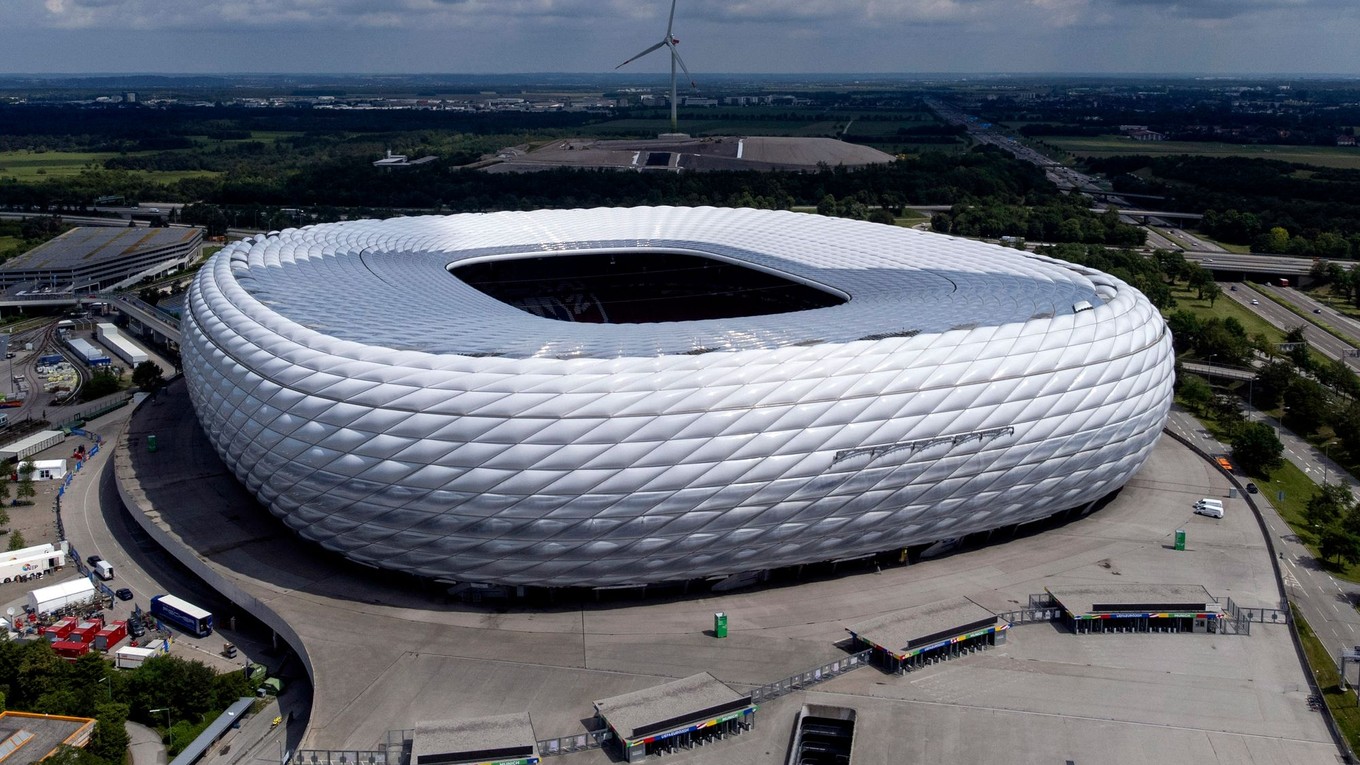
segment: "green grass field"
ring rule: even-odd
[[[75,176],[88,167],[99,167],[108,159],[119,155],[115,153],[58,152],[35,153],[27,151],[0,152],[0,177],[13,177],[21,181],[33,182],[47,178]]]
[[[1349,745],[1353,748],[1360,746],[1360,708],[1357,704],[1354,692],[1342,689],[1340,676],[1335,665],[1336,659],[1317,637],[1299,611],[1291,605],[1292,614],[1309,666],[1331,714]]]
[[[1220,157],[1255,157],[1331,168],[1360,169],[1360,149],[1347,147],[1325,147],[1270,145],[1247,145],[1220,143],[1167,141],[1157,142],[1138,142],[1123,136],[1104,136],[1095,138],[1069,137],[1044,137],[1045,142],[1078,156],[1103,157],[1125,155],[1144,155],[1148,156],[1181,155]]]
[[[102,168],[105,161],[121,155],[114,153],[64,152],[48,152],[36,153],[25,151],[0,152],[0,178],[12,177],[21,182],[38,182],[46,179],[76,176],[84,170]],[[172,183],[185,178],[217,176],[217,172],[198,170],[182,171],[140,172],[134,174],[143,175],[156,182]]]

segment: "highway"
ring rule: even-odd
[[[1224,297],[1238,302],[1248,310],[1260,316],[1273,326],[1283,331],[1303,326],[1305,338],[1311,347],[1330,359],[1344,359],[1347,366],[1360,373],[1360,359],[1348,356],[1346,352],[1354,350],[1352,346],[1336,338],[1290,310],[1278,304],[1244,284],[1225,283],[1220,283]]]
[[[1360,344],[1360,322],[1336,311],[1331,307],[1313,299],[1306,293],[1293,288],[1273,288],[1274,294],[1313,317],[1317,321],[1324,322],[1342,334],[1350,337],[1356,344]]]

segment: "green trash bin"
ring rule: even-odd
[[[726,638],[728,635],[728,626],[727,615],[723,612],[716,612],[714,615],[714,633],[716,638]]]
[[[155,434],[147,436],[147,447],[149,452],[157,452],[157,438]]]
[[[1184,551],[1186,548],[1186,533],[1185,529],[1177,529],[1175,533],[1175,550],[1180,551]]]

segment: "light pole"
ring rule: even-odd
[[[171,711],[169,707],[163,708],[149,709],[148,712],[153,714],[161,712],[165,712],[167,723],[167,732],[169,740],[169,747],[173,748],[173,730],[171,722]]]
[[[111,701],[111,677],[105,676],[96,682],[102,682],[107,684],[106,687],[108,691],[108,700]]]

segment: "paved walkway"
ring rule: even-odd
[[[129,748],[132,758],[132,765],[165,765],[167,761],[167,754],[160,735],[156,730],[135,722],[129,721],[124,724],[129,737]]]
[[[1281,568],[1285,586],[1316,634],[1333,654],[1360,644],[1360,612],[1356,611],[1355,604],[1360,603],[1360,585],[1335,578],[1325,570],[1268,502],[1258,502],[1276,550],[1282,555]],[[1285,447],[1285,457],[1317,482],[1344,482],[1360,498],[1360,485],[1335,463],[1306,441],[1279,426],[1277,421],[1255,410],[1248,410],[1248,419],[1265,422],[1276,428]],[[1167,427],[1209,452],[1230,453],[1229,447],[1211,436],[1207,430],[1187,412],[1174,410]],[[1355,683],[1359,680],[1353,672],[1348,681]],[[1258,500],[1267,499],[1262,495],[1255,495]]]

